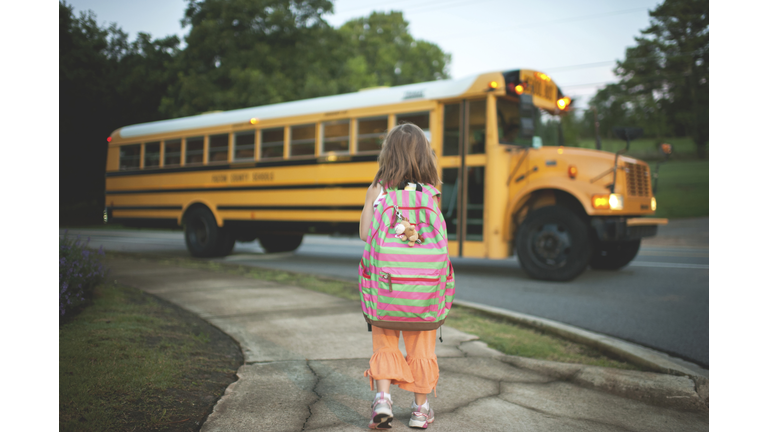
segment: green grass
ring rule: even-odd
[[[631,142],[629,151],[627,155],[638,158],[645,161],[658,160],[662,158],[662,154],[658,151],[658,140],[645,138],[641,138]],[[662,140],[665,143],[673,144],[673,152],[669,159],[674,160],[689,159],[696,158],[696,147],[692,139],[687,137],[681,138],[670,138]],[[626,141],[615,139],[605,139],[601,141],[601,149],[605,151],[615,152],[626,147]],[[595,140],[593,139],[580,139],[578,142],[578,147],[595,149]]]
[[[59,428],[63,431],[145,430],[197,430],[210,409],[229,383],[235,380],[234,373],[243,360],[235,343],[207,325],[197,325],[194,320],[202,321],[188,313],[164,304],[139,290],[111,285],[102,285],[97,290],[93,304],[61,326],[59,332]],[[229,350],[222,348],[221,343],[230,343]]]
[[[663,162],[660,166],[658,180],[659,184],[656,195],[658,208],[655,217],[677,218],[709,216],[709,161],[696,159],[696,146],[691,138],[670,138],[663,141],[673,145],[673,153],[667,162]],[[628,155],[648,162],[652,172],[656,171],[657,162],[662,159],[657,147],[657,140],[651,139],[639,139],[631,142]],[[614,152],[625,147],[626,142],[618,140],[602,140],[602,149],[607,151]],[[578,145],[583,148],[595,148],[594,139],[581,139]]]
[[[656,217],[679,218],[709,216],[709,160],[690,160],[688,161],[671,161],[661,164],[659,171],[658,186],[656,194],[657,206]],[[655,163],[650,166],[655,172]]]
[[[644,370],[640,367],[624,362],[609,358],[602,354],[596,349],[506,321],[472,309],[454,306],[451,311],[446,324],[464,332],[476,335],[489,346],[506,354],[537,359],[545,360],[633,370]]]
[[[447,325],[468,333],[476,335],[491,347],[507,354],[538,359],[633,370],[645,370],[634,365],[621,361],[608,358],[595,349],[504,320],[498,319],[470,309],[454,306],[447,321]],[[179,257],[165,258],[134,254],[107,252],[107,257],[133,257],[165,264],[235,274],[262,280],[268,280],[296,286],[359,302],[360,298],[357,283],[277,270],[272,270]]]

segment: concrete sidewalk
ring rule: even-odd
[[[278,283],[201,270],[187,269],[125,259],[108,260],[111,277],[120,283],[147,291],[192,311],[232,336],[242,347],[246,363],[238,370],[238,380],[230,385],[203,426],[201,431],[254,431],[367,430],[373,393],[363,373],[372,352],[371,340],[357,302]],[[429,428],[436,431],[708,431],[708,380],[652,373],[636,372],[534,360],[500,354],[471,335],[444,326],[443,342],[436,345],[441,375],[437,388],[438,398],[429,397],[437,418]],[[393,386],[394,412],[393,430],[408,430],[412,395]]]

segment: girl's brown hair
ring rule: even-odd
[[[442,183],[438,175],[436,157],[430,146],[426,136],[422,129],[412,123],[406,123],[397,126],[390,130],[384,141],[381,152],[378,157],[379,169],[374,179],[373,184],[381,182],[387,187],[397,187],[404,182],[427,183],[435,186]]]

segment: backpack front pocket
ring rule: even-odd
[[[390,320],[413,321],[436,321],[439,299],[440,277],[423,277],[400,275],[396,275],[386,272],[380,272],[378,279],[378,306],[377,310],[380,317],[386,316]]]

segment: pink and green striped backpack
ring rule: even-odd
[[[437,329],[443,324],[451,308],[454,296],[454,275],[448,252],[446,224],[438,204],[439,191],[429,184],[411,184],[403,190],[387,188],[374,205],[374,212],[370,233],[359,268],[359,288],[363,314],[369,325],[387,329],[417,331]],[[412,247],[396,233],[396,225],[404,219],[414,225],[421,239]]]

